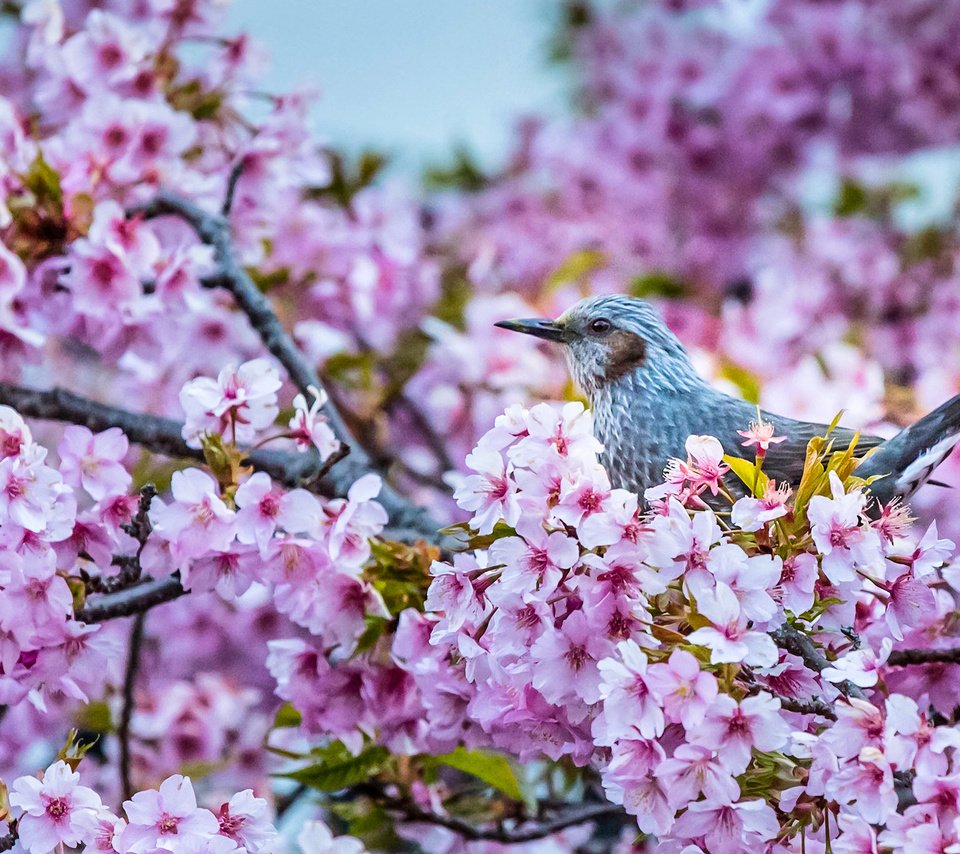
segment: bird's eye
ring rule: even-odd
[[[599,318],[592,320],[589,324],[589,328],[592,333],[603,334],[608,332],[612,329],[612,325],[610,321],[604,318]]]

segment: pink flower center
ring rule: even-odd
[[[16,478],[11,478],[6,485],[5,490],[6,494],[10,500],[14,500],[22,496],[25,492],[24,481]]]
[[[491,500],[501,501],[508,495],[508,483],[506,477],[488,477],[487,484],[486,493]]]
[[[6,457],[10,456],[14,456],[19,453],[22,443],[20,434],[6,433],[2,433],[2,444],[0,444],[0,449],[2,449],[2,456]]]
[[[46,806],[46,814],[56,822],[61,822],[69,814],[70,804],[66,798],[60,797],[48,799]]]
[[[852,530],[851,528],[845,527],[835,527],[830,530],[829,540],[832,547],[847,547],[848,543],[848,537]]]
[[[213,521],[215,514],[207,501],[206,500],[196,506],[194,516],[196,521],[203,525],[207,525]]]
[[[245,816],[229,814],[228,807],[225,803],[217,817],[220,825],[220,832],[224,835],[237,840],[241,829],[245,821]]]
[[[565,655],[566,659],[572,669],[577,670],[581,669],[588,658],[586,650],[583,645],[571,645]]]
[[[99,60],[101,65],[106,69],[115,68],[123,61],[124,57],[123,51],[115,44],[106,44],[101,47],[99,51]]]
[[[600,509],[603,499],[602,495],[589,488],[583,492],[578,501],[578,506],[587,514],[593,513]]]
[[[280,510],[280,504],[279,497],[275,492],[270,492],[263,497],[259,503],[260,513],[265,517],[272,519],[276,517]]]
[[[557,434],[551,440],[560,456],[567,456],[569,451],[569,444],[567,438],[561,434]]]
[[[517,611],[515,617],[515,625],[519,628],[523,629],[532,628],[538,624],[539,618],[536,610],[533,605],[527,605]]]
[[[530,569],[534,572],[542,575],[551,564],[549,557],[544,549],[532,548],[527,559],[527,563]]]
[[[91,276],[96,284],[104,289],[108,288],[113,282],[117,272],[114,263],[108,258],[101,258],[94,262],[91,268]]]
[[[166,813],[163,813],[157,823],[157,828],[161,834],[177,834],[180,818]]]

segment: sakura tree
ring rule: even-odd
[[[955,218],[910,225],[910,157],[960,142],[960,18],[953,3],[778,0],[757,7],[708,1],[567,6],[554,48],[577,72],[579,105],[565,120],[523,122],[511,162],[489,176],[462,157],[416,197],[381,174],[376,154],[350,158],[312,137],[307,94],[264,94],[256,86],[264,58],[253,39],[223,32],[222,4],[205,0],[30,0],[1,7],[6,50],[0,72],[0,849],[42,854],[83,846],[118,854],[265,854],[294,843],[306,852],[421,851],[915,852],[960,850],[959,575],[953,562],[957,497],[928,487],[911,506],[877,504],[856,468],[857,448],[835,452],[829,430],[809,443],[800,484],[775,483],[763,469],[770,444],[793,441],[762,422],[742,427],[752,461],[726,456],[715,437],[691,436],[659,486],[640,496],[612,486],[586,411],[554,353],[491,328],[503,317],[558,311],[583,294],[624,291],[655,300],[713,381],[788,414],[890,431],[960,389]],[[811,200],[813,178],[831,190]]]

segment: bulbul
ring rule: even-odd
[[[685,458],[684,442],[692,433],[716,436],[727,454],[753,460],[753,449],[744,447],[739,432],[758,419],[756,406],[713,388],[697,374],[684,348],[649,303],[641,299],[615,295],[584,299],[556,319],[525,319],[500,321],[497,326],[562,344],[572,376],[586,394],[593,410],[596,436],[605,445],[602,460],[614,485],[639,492],[662,482],[665,467],[671,458]],[[859,456],[876,449],[862,460],[855,471],[860,477],[883,476],[871,484],[870,491],[881,504],[896,497],[909,498],[960,440],[960,394],[888,440],[861,434],[855,450]],[[795,487],[802,476],[807,441],[826,432],[826,425],[804,422],[761,410],[761,418],[774,424],[776,434],[788,436],[788,441],[770,446],[763,465],[767,476]],[[835,451],[847,448],[855,433],[851,429],[835,428],[832,434]]]

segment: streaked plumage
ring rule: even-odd
[[[757,416],[756,406],[713,389],[695,371],[684,348],[647,302],[616,294],[583,300],[555,320],[504,321],[496,325],[562,343],[572,375],[589,398],[594,414],[596,434],[605,447],[603,460],[615,485],[640,492],[660,482],[669,459],[685,457],[684,442],[691,433],[717,436],[728,454],[753,459],[753,449],[745,448],[737,431],[746,429]],[[897,496],[910,497],[960,440],[960,394],[887,441],[877,436],[861,435],[857,447],[858,456],[877,448],[857,469],[858,476],[885,475],[871,486],[875,497],[883,503]],[[796,485],[802,473],[807,441],[826,432],[826,425],[807,423],[764,411],[761,416],[775,425],[777,435],[789,436],[788,442],[770,446],[763,469],[775,480]],[[835,450],[847,447],[855,432],[840,427],[833,432]]]

